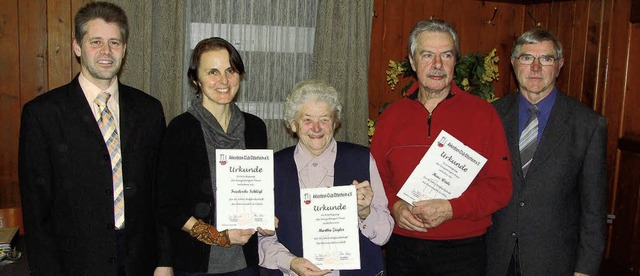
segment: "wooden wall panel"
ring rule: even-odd
[[[372,57],[382,56],[383,41],[385,40],[384,25],[384,11],[383,9],[384,5],[378,3],[384,0],[374,0],[372,24],[372,30],[379,30],[371,33],[369,68],[384,68],[386,65],[385,61],[381,59]],[[381,94],[382,89],[376,89],[384,85],[385,75],[383,70],[369,70],[368,75],[369,99],[368,104],[369,112],[371,113],[378,109],[373,105],[371,99],[373,98],[377,99],[382,97]]]
[[[631,12],[630,17],[630,22],[633,23],[640,23],[640,0],[631,0],[632,4]]]
[[[21,107],[25,103],[48,90],[48,76],[47,47],[47,17],[42,15],[47,14],[47,0],[32,0],[28,1],[20,1],[20,47],[21,51],[20,56]]]
[[[627,84],[624,103],[624,108],[622,121],[623,131],[624,135],[632,135],[640,137],[640,22],[631,26],[629,37],[629,47],[628,51],[629,55],[628,63],[628,69],[629,75],[627,79]]]
[[[523,31],[526,30],[537,27],[545,28],[551,31],[555,31],[550,24],[549,19],[549,11],[552,5],[551,3],[541,3],[543,4],[527,5],[525,11],[525,17],[523,21]]]
[[[27,102],[37,96],[51,89],[67,83],[79,70],[79,66],[71,50],[72,17],[79,8],[91,0],[32,0],[26,1],[9,0],[0,2],[0,48],[5,51],[0,58],[0,208],[21,207],[17,170],[19,128],[21,107]]]
[[[571,65],[572,73],[570,74],[572,77],[569,81],[567,88],[567,91],[573,91],[569,93],[576,93],[578,99],[587,105],[593,108],[594,100],[593,90],[584,90],[585,84],[584,73],[588,65],[588,59],[586,55],[589,15],[588,1],[576,1],[573,6],[574,13],[573,20],[571,23],[573,27],[571,50],[572,48]],[[570,25],[568,29],[572,29]]]
[[[575,10],[576,2],[559,2],[556,4],[554,3],[551,16],[552,25],[556,26],[555,34],[563,45],[563,56],[565,60],[564,65],[562,69],[563,77],[559,83],[561,90],[573,98],[580,99],[582,95],[582,91],[578,89],[571,89],[571,87],[581,80],[579,72],[578,63],[582,64],[583,60],[574,58],[577,51],[579,54],[580,49],[575,49],[576,44],[583,44],[584,41],[577,42],[578,39],[574,36],[578,30],[576,28],[575,24],[578,19]]]
[[[48,32],[48,60],[49,68],[56,68],[48,71],[48,87],[53,88],[61,86],[69,82],[72,76],[72,65],[73,57],[71,43],[72,23],[71,0],[47,0],[47,6]]]
[[[603,110],[605,79],[606,70],[601,65],[606,58],[606,47],[602,47],[603,43],[608,36],[609,32],[608,25],[608,18],[603,16],[605,7],[609,1],[597,0],[591,0],[588,5],[589,13],[587,28],[585,59],[585,63],[583,75],[584,82],[583,91],[588,95],[592,95],[593,102],[592,107],[603,115]]]
[[[627,65],[628,55],[627,50],[629,39],[629,24],[628,20],[630,11],[629,1],[618,1],[605,7],[603,20],[608,28],[608,37],[602,39],[607,42],[602,46],[608,50],[601,61],[601,67],[605,72],[605,83],[604,92],[605,94],[602,113],[607,117],[608,129],[607,159],[611,208],[612,212],[617,203],[616,182],[618,175],[616,168],[621,164],[618,155],[618,139],[623,136],[624,131],[621,126],[624,98],[627,91],[626,83],[627,79]]]
[[[17,148],[18,142],[16,134],[19,127],[16,120],[15,114],[19,113],[20,107],[19,56],[20,52],[18,45],[19,37],[17,31],[19,26],[18,13],[18,0],[12,0],[10,1],[0,1],[0,49],[3,49],[3,53],[0,57],[0,85],[0,126],[0,168],[0,208],[8,207],[13,204],[19,203],[19,194],[17,190]]]
[[[402,60],[406,55],[406,51],[407,43],[405,38],[407,37],[411,29],[407,25],[410,20],[404,15],[406,5],[399,5],[393,0],[385,0],[384,9],[384,28],[385,40],[383,46],[383,50],[381,54],[384,56],[393,56],[395,60]],[[386,69],[381,71],[383,78],[380,86],[382,99],[388,99],[394,96],[393,92],[387,87],[385,81],[386,77],[385,72]],[[388,66],[389,59],[381,59],[382,68],[387,68]],[[399,84],[396,88],[395,93],[399,93],[399,88],[401,88],[403,84]],[[382,106],[376,105],[376,110]]]
[[[605,72],[605,84],[603,93],[602,112],[607,116],[609,129],[607,151],[607,162],[609,175],[610,211],[616,218],[610,228],[609,246],[605,255],[605,272],[611,275],[637,275],[640,271],[639,246],[638,248],[640,226],[639,221],[640,209],[638,209],[639,191],[638,186],[639,180],[637,171],[640,167],[640,150],[640,140],[633,131],[638,128],[637,121],[629,118],[638,118],[638,90],[631,90],[631,87],[638,88],[638,76],[640,72],[640,67],[632,62],[638,62],[640,35],[637,25],[632,27],[629,20],[631,11],[631,1],[605,1],[603,7],[603,24],[607,30],[607,38],[602,40],[608,42],[602,46],[607,48],[606,59],[601,59],[601,67]]]
[[[640,269],[632,264],[640,264],[638,255],[640,248],[638,243],[638,239],[630,239],[628,233],[633,233],[634,229],[640,229],[636,227],[640,222],[640,208],[637,197],[629,196],[621,196],[619,201],[615,209],[616,216],[615,225],[612,232],[611,239],[612,248],[610,250],[610,254],[607,259],[608,264],[605,266],[608,271],[614,273],[602,273],[606,275],[621,275],[626,271],[627,275],[631,275],[631,272],[635,272],[633,275],[640,273]],[[619,179],[618,186],[618,190],[621,195],[629,195],[638,194],[640,179],[640,174],[626,174],[626,177]],[[624,151],[620,157],[620,170],[636,171],[640,166],[640,154]],[[636,237],[640,233],[635,233]]]
[[[19,34],[18,45],[20,53],[15,57],[19,59],[19,65],[13,69],[20,75],[16,80],[20,82],[20,89],[15,92],[19,94],[19,102],[15,110],[3,114],[12,119],[12,128],[10,132],[12,136],[9,145],[6,144],[2,146],[9,147],[16,150],[12,156],[12,161],[15,165],[15,174],[11,181],[5,184],[5,188],[11,191],[10,196],[0,201],[4,207],[20,207],[20,198],[17,171],[19,126],[20,120],[20,112],[22,105],[31,99],[46,91],[47,74],[46,45],[46,17],[42,16],[46,13],[46,0],[34,0],[32,1],[19,1],[18,10],[16,14],[19,18],[19,24],[17,34]]]
[[[615,188],[618,162],[617,155],[617,139],[621,136],[618,128],[620,123],[619,117],[620,113],[615,110],[621,110],[621,106],[615,106],[615,101],[621,101],[621,97],[616,95],[623,90],[611,90],[612,83],[609,78],[611,69],[609,64],[612,41],[612,36],[617,32],[625,32],[627,24],[619,22],[614,24],[614,6],[612,2],[603,0],[601,4],[600,15],[602,19],[600,24],[601,32],[598,38],[598,42],[600,46],[598,50],[598,80],[596,93],[600,95],[601,101],[596,110],[607,117],[608,130],[607,159],[608,177],[610,204],[610,213],[614,213],[613,206],[615,206],[616,192]],[[617,45],[612,45],[615,46],[614,51],[620,51],[624,49]],[[594,3],[592,10],[597,9]],[[622,28],[622,31],[618,30],[614,28]],[[619,38],[617,43],[623,42]],[[619,86],[612,89],[619,89]]]
[[[640,111],[640,77],[640,24],[629,25],[627,33],[628,42],[624,40],[622,35],[615,35],[615,43],[612,48],[612,53],[623,51],[618,55],[621,59],[625,57],[626,74],[621,74],[626,82],[621,84],[610,83],[611,87],[615,86],[619,93],[610,93],[607,98],[608,102],[615,101],[615,107],[622,106],[619,126],[611,131],[621,134],[622,138],[617,141],[619,168],[615,170],[611,210],[616,217],[610,232],[610,247],[606,256],[605,271],[619,275],[640,275],[640,176],[637,172],[640,167]],[[616,6],[616,17],[629,6],[617,7]],[[623,60],[616,60],[615,63],[621,65]],[[615,113],[611,109],[608,113]]]
[[[20,207],[20,197],[17,170],[20,111],[23,104],[27,101],[46,90],[46,54],[44,50],[46,46],[46,18],[42,16],[46,13],[46,0],[33,0],[29,1],[2,1],[3,30],[0,38],[1,48],[6,51],[0,62],[2,70],[1,78],[2,88],[0,103],[0,142],[0,161],[0,208]]]
[[[375,66],[375,68],[387,68],[389,60],[377,58],[381,56],[392,56],[401,57],[402,53],[402,39],[404,36],[402,26],[403,18],[402,5],[394,5],[386,3],[391,0],[374,0],[374,9],[376,16],[372,20],[372,36],[369,67]],[[369,70],[369,108],[370,118],[377,118],[377,110],[381,107],[380,103],[385,101],[386,98],[389,97],[390,91],[386,85],[386,77],[385,70]],[[391,30],[401,30],[399,31],[388,31]],[[392,25],[392,27],[387,26]]]

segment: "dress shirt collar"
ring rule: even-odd
[[[83,75],[81,71],[78,77],[78,80],[85,96],[90,103],[91,104],[95,103],[93,101],[103,90],[98,87],[92,83],[85,77]],[[118,103],[119,101],[118,84],[118,80],[116,75],[114,80],[111,86],[105,91],[112,95],[108,103]]]
[[[539,133],[538,139],[540,139],[548,121],[552,109],[556,98],[559,92],[556,86],[552,91],[552,92],[539,102],[536,105],[538,109]],[[522,133],[529,117],[529,108],[532,104],[520,94],[519,97],[518,109],[519,123],[519,133]]]
[[[337,142],[333,138],[325,151],[318,156],[313,156],[307,148],[305,148],[299,141],[294,152],[294,159],[298,169],[299,174],[301,170],[309,165],[313,162],[326,168],[332,168],[334,165],[337,153]]]
[[[326,150],[318,156],[315,156],[299,142],[294,152],[294,161],[296,165],[299,179],[299,184],[301,188],[308,188],[329,187],[333,186],[334,165],[336,158],[337,142],[333,139],[332,139]]]

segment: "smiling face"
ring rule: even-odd
[[[431,32],[428,31],[420,33],[417,37],[417,42],[414,56],[409,56],[412,69],[416,72],[418,80],[420,84],[420,91],[438,94],[449,91],[454,74],[455,62],[455,46],[450,34],[441,32]]]
[[[232,102],[239,89],[240,77],[238,73],[231,65],[228,52],[224,49],[217,49],[205,52],[201,55],[199,65],[197,71],[197,83],[203,95],[203,105],[207,108],[216,106],[227,105]]]
[[[299,138],[300,143],[315,156],[318,156],[324,152],[329,145],[332,139],[336,125],[334,118],[334,114],[327,103],[310,100],[305,103],[297,112],[294,120],[290,122],[291,129],[296,133]]]
[[[548,56],[555,57],[553,45],[552,41],[543,41],[536,44],[524,44],[517,56],[530,55],[536,58],[532,64],[528,65],[520,64],[517,58],[512,57],[511,62],[519,84],[520,93],[531,102],[535,103],[547,96],[552,91],[555,86],[555,81],[563,65],[564,59],[556,59],[552,65],[546,66],[542,66],[537,58],[541,56]]]
[[[79,44],[74,38],[73,47],[75,55],[81,59],[81,69],[83,76],[87,78],[93,84],[103,89],[108,88],[119,71],[126,51],[126,47],[118,25],[114,23],[108,23],[101,19],[95,19],[87,22],[87,32]]]

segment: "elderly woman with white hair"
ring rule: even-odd
[[[367,147],[345,142],[337,142],[334,138],[334,132],[340,125],[342,108],[335,88],[321,81],[311,80],[298,83],[292,90],[286,101],[285,108],[285,124],[298,138],[297,145],[281,150],[274,155],[275,175],[275,214],[280,219],[276,235],[259,237],[260,265],[271,270],[269,275],[383,275],[384,265],[381,247],[388,241],[394,222],[387,207],[388,203],[376,165]],[[302,257],[302,232],[300,202],[300,189],[336,186],[354,184],[357,190],[358,220],[360,244],[361,269],[340,271],[322,270],[308,260]]]

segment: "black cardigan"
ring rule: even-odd
[[[156,194],[159,219],[168,229],[170,240],[166,246],[170,246],[173,267],[180,270],[191,272],[207,272],[210,247],[194,238],[181,229],[185,222],[192,216],[214,225],[215,205],[207,152],[202,129],[199,121],[189,113],[183,113],[171,121],[167,129],[160,152],[158,168],[157,190]],[[245,144],[247,149],[263,149],[267,147],[266,126],[261,119],[253,115],[243,112],[245,123]],[[258,264],[257,241],[257,233],[243,247],[246,262],[249,266]]]

